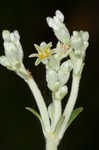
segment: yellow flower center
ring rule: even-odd
[[[40,60],[47,58],[49,55],[50,57],[51,51],[50,53],[47,47],[44,51],[43,49],[39,54],[36,55],[38,56]]]

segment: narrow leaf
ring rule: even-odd
[[[83,111],[83,107],[78,107],[80,108],[75,109],[72,113],[70,118],[67,124],[66,129],[70,126],[72,122],[76,119],[79,114]]]
[[[43,121],[41,117],[38,113],[38,112],[33,109],[34,108],[29,107],[25,107],[25,109],[31,112],[32,112],[32,114],[36,116],[40,121],[44,134],[45,133],[45,129]]]
[[[33,108],[29,107],[25,107],[25,109],[31,112],[41,121],[42,121],[41,116],[37,113],[39,112],[36,112]]]

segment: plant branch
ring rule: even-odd
[[[72,87],[71,91],[70,96],[64,110],[63,116],[65,116],[65,118],[63,124],[61,128],[61,130],[59,134],[59,138],[60,140],[63,136],[66,130],[66,126],[72,113],[74,107],[77,99],[79,87],[80,77],[73,74],[73,78]]]
[[[61,101],[55,100],[53,100],[54,108],[54,122],[53,122],[51,127],[52,131],[53,132],[55,128],[57,123],[59,120],[61,116],[62,110]]]
[[[42,120],[43,120],[44,126],[47,132],[51,131],[50,130],[50,123],[48,114],[47,107],[44,101],[43,96],[42,96],[40,91],[38,87],[33,78],[28,79],[30,80],[26,80],[27,83],[36,101],[36,103],[40,112]]]

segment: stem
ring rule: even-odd
[[[46,142],[46,150],[57,150],[58,146],[58,144],[56,143],[57,142],[52,139],[47,139]]]
[[[50,123],[48,115],[47,107],[44,101],[43,96],[42,96],[40,91],[38,87],[33,78],[28,79],[30,80],[26,80],[27,83],[30,88],[31,91],[34,96],[35,99],[39,110],[41,115],[42,121],[43,119],[44,126],[47,132],[48,131],[49,133],[50,129]]]
[[[61,116],[62,110],[61,106],[62,108],[61,103],[61,101],[53,100],[54,108],[54,119],[51,127],[52,131],[53,132],[56,126],[56,125],[60,118]]]
[[[67,105],[65,107],[64,111],[63,116],[65,116],[65,119],[60,132],[59,134],[59,138],[60,140],[63,136],[66,130],[66,128],[67,122],[68,122],[74,107],[77,99],[79,87],[80,77],[75,75],[73,75],[72,89],[71,90],[70,96],[68,100]]]

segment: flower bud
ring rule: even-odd
[[[55,100],[61,100],[65,97],[68,92],[68,90],[67,86],[64,86],[60,88],[58,89],[60,90],[56,91],[54,97],[55,95]]]
[[[67,28],[63,22],[64,21],[64,17],[62,13],[58,10],[57,9],[56,14],[53,18],[49,17],[47,17],[47,22],[50,28],[51,27],[53,29],[55,34],[58,39],[59,40],[65,44],[69,42],[70,36],[69,32]]]
[[[9,31],[5,30],[2,33],[3,38],[4,40],[4,44],[5,56],[1,56],[0,59],[0,64],[6,67],[10,70],[15,71],[20,77],[24,78],[28,78],[28,75],[26,70],[23,64],[23,50],[21,44],[19,40],[20,40],[20,37],[18,31],[15,31],[11,33]]]
[[[62,64],[60,67],[58,74],[58,78],[60,82],[61,85],[63,85],[67,83],[69,79],[70,74],[70,70],[71,71],[73,66],[72,65],[71,60],[67,60],[69,61],[66,61],[63,63]]]
[[[75,31],[74,31],[72,36],[71,37],[71,41],[70,39],[71,43],[71,46],[74,50],[75,55],[77,55],[81,57],[84,57],[85,55],[86,50],[88,46],[88,42],[89,36],[88,32],[80,31],[81,32]]]
[[[46,74],[46,78],[48,86],[50,90],[54,91],[58,89],[60,84],[58,81],[57,75],[56,71],[51,70],[47,70]]]

